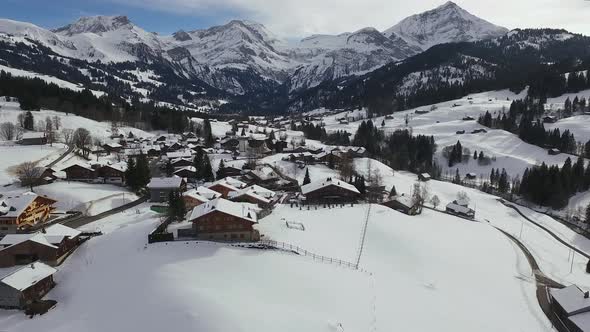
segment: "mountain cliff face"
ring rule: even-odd
[[[451,1],[441,6],[423,13],[411,16],[403,20],[394,26],[383,32],[387,37],[396,36],[403,39],[409,44],[425,50],[435,45],[444,43],[474,41],[498,37],[508,32],[506,28],[497,26],[471,14]]]
[[[84,17],[69,25],[50,31],[28,23],[0,19],[0,32],[35,41],[61,56],[91,63],[113,64],[112,68],[129,67],[128,63],[141,63],[160,68],[166,68],[172,74],[163,76],[161,83],[174,85],[176,78],[195,81],[200,88],[203,83],[213,88],[241,98],[252,96],[261,99],[283,94],[281,98],[288,98],[325,82],[353,76],[363,75],[392,62],[396,62],[417,54],[432,45],[445,42],[478,40],[499,36],[507,31],[472,15],[451,2],[431,11],[410,17],[384,32],[371,28],[335,35],[315,35],[296,42],[288,42],[275,36],[261,24],[255,22],[234,20],[226,24],[205,29],[190,31],[179,31],[169,36],[162,36],[144,30],[134,24],[126,16],[102,16]],[[148,98],[148,92],[142,94]]]

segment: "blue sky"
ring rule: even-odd
[[[149,31],[169,34],[181,29],[187,30],[201,28],[205,28],[231,20],[237,15],[229,10],[201,15],[192,11],[186,14],[176,11],[167,11],[151,6],[143,8],[136,5],[128,5],[118,1],[82,0],[2,0],[7,4],[2,6],[0,17],[21,21],[30,22],[46,28],[57,28],[68,24],[83,16],[106,15],[126,15],[136,24]]]
[[[372,27],[382,30],[389,28],[407,16],[437,7],[447,0],[243,0],[44,0],[2,0],[2,8],[0,17],[30,22],[46,28],[56,28],[74,21],[81,16],[98,15],[127,15],[133,22],[146,30],[166,34],[182,29],[187,30],[209,27],[213,25],[222,24],[234,18],[254,20],[264,24],[274,33],[283,37],[304,37],[311,34],[324,33],[332,34]],[[491,6],[489,1],[475,0],[455,0],[456,3],[473,14],[496,24],[509,28],[539,28],[543,27],[564,28],[570,31],[590,35],[590,1],[579,0],[495,0]]]

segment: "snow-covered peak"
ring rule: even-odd
[[[497,26],[470,13],[453,2],[450,1],[434,9],[408,17],[396,25],[384,31],[384,35],[390,38],[394,39],[398,37],[403,39],[410,44],[419,47],[424,50],[438,44],[453,42],[473,41],[493,38],[505,34],[508,30],[505,28]]]
[[[127,16],[92,16],[88,17],[82,17],[77,21],[64,27],[54,30],[55,33],[70,36],[86,33],[93,33],[99,35],[106,32],[117,30],[123,28],[132,29],[133,25]]]

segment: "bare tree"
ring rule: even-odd
[[[25,114],[26,113],[22,112],[18,114],[17,118],[17,122],[19,126],[19,127],[24,129],[25,118]]]
[[[341,179],[346,180],[344,181],[349,181],[351,180],[355,173],[355,169],[353,161],[347,154],[343,154],[341,160],[339,164],[339,171]]]
[[[36,131],[43,132],[46,130],[46,122],[43,120],[38,120],[37,123],[36,127]]]
[[[438,196],[436,195],[434,195],[431,199],[430,201],[432,205],[435,208],[433,209],[437,209],[437,208],[440,204],[440,200]]]
[[[470,199],[465,191],[459,191],[456,196],[457,200],[462,200],[468,203],[470,202]]]
[[[90,133],[87,129],[83,128],[78,128],[74,133],[73,138],[73,142],[76,148],[80,149],[84,158],[88,159],[90,153],[90,149],[92,142],[92,137]]]
[[[4,140],[11,141],[15,139],[16,138],[17,126],[14,124],[10,122],[7,122],[0,124],[0,138]]]
[[[418,206],[418,213],[422,213],[422,208],[425,203],[428,199],[430,189],[427,187],[429,186],[423,185],[419,182],[417,182],[413,185],[412,200],[413,204]]]
[[[38,184],[40,177],[43,172],[43,168],[39,167],[33,162],[26,162],[19,165],[16,171],[17,175],[23,186],[29,186],[32,192],[34,186]]]
[[[59,131],[61,126],[61,120],[59,116],[55,115],[53,118],[53,123],[55,131]]]
[[[67,128],[63,128],[61,132],[61,134],[64,144],[68,145],[72,145],[73,144],[74,130],[72,129]]]

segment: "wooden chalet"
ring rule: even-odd
[[[120,144],[116,143],[106,143],[108,144],[103,144],[102,147],[105,152],[110,155],[112,153],[120,153],[123,148],[124,147]]]
[[[186,191],[183,195],[183,199],[185,203],[186,210],[191,210],[195,207],[202,204],[214,199],[220,198],[223,195],[210,189],[202,186]]]
[[[0,307],[7,309],[24,309],[34,302],[43,298],[55,285],[53,276],[58,270],[41,262],[35,262],[8,273],[0,277]]]
[[[47,144],[47,138],[45,137],[45,133],[39,132],[28,132],[30,133],[25,133],[23,134],[21,139],[17,141],[17,144],[22,145],[43,145]]]
[[[125,184],[125,173],[127,168],[126,164],[120,163],[119,164],[105,165],[101,166],[97,171],[98,177],[102,178],[104,183]]]
[[[432,178],[430,174],[426,173],[422,173],[418,175],[418,177],[419,181],[426,182],[430,181]]]
[[[229,194],[232,192],[236,192],[246,187],[246,183],[231,177],[227,177],[212,183],[208,188],[221,194],[223,198],[229,198]]]
[[[324,180],[317,181],[301,186],[301,192],[305,197],[305,201],[309,204],[332,203],[347,203],[356,202],[360,197],[360,193],[355,186],[342,180],[328,178]]]
[[[192,229],[197,238],[205,240],[238,241],[258,241],[260,237],[258,231],[253,228],[253,225],[257,223],[257,212],[240,203],[232,202],[222,198],[219,198],[198,206],[193,209],[188,219],[192,224]]]
[[[66,179],[72,181],[91,181],[97,178],[97,174],[96,170],[89,166],[85,164],[74,164],[62,170],[66,173]]]
[[[390,208],[408,215],[416,215],[420,212],[420,207],[418,203],[414,202],[414,200],[408,196],[403,195],[395,197],[389,201],[383,203],[381,204]]]
[[[237,177],[242,175],[242,169],[230,166],[227,166],[222,168],[218,169],[216,177],[218,178],[233,177]]]
[[[179,169],[174,172],[174,175],[184,178],[189,179],[196,179],[197,176],[196,169],[194,166],[186,166],[188,167],[183,167]]]
[[[80,243],[80,231],[60,224],[54,224],[36,233],[30,234],[10,234],[5,236],[0,242],[0,267],[4,268],[16,265],[20,265],[29,264],[36,261],[41,261],[52,266],[56,266],[62,263],[65,259]]]
[[[51,212],[55,209],[53,205],[58,201],[30,192],[19,195],[0,198],[0,234],[12,234],[40,223],[46,222],[50,217]]]
[[[174,168],[181,168],[193,166],[193,160],[190,158],[178,158],[171,160],[171,163]]]

